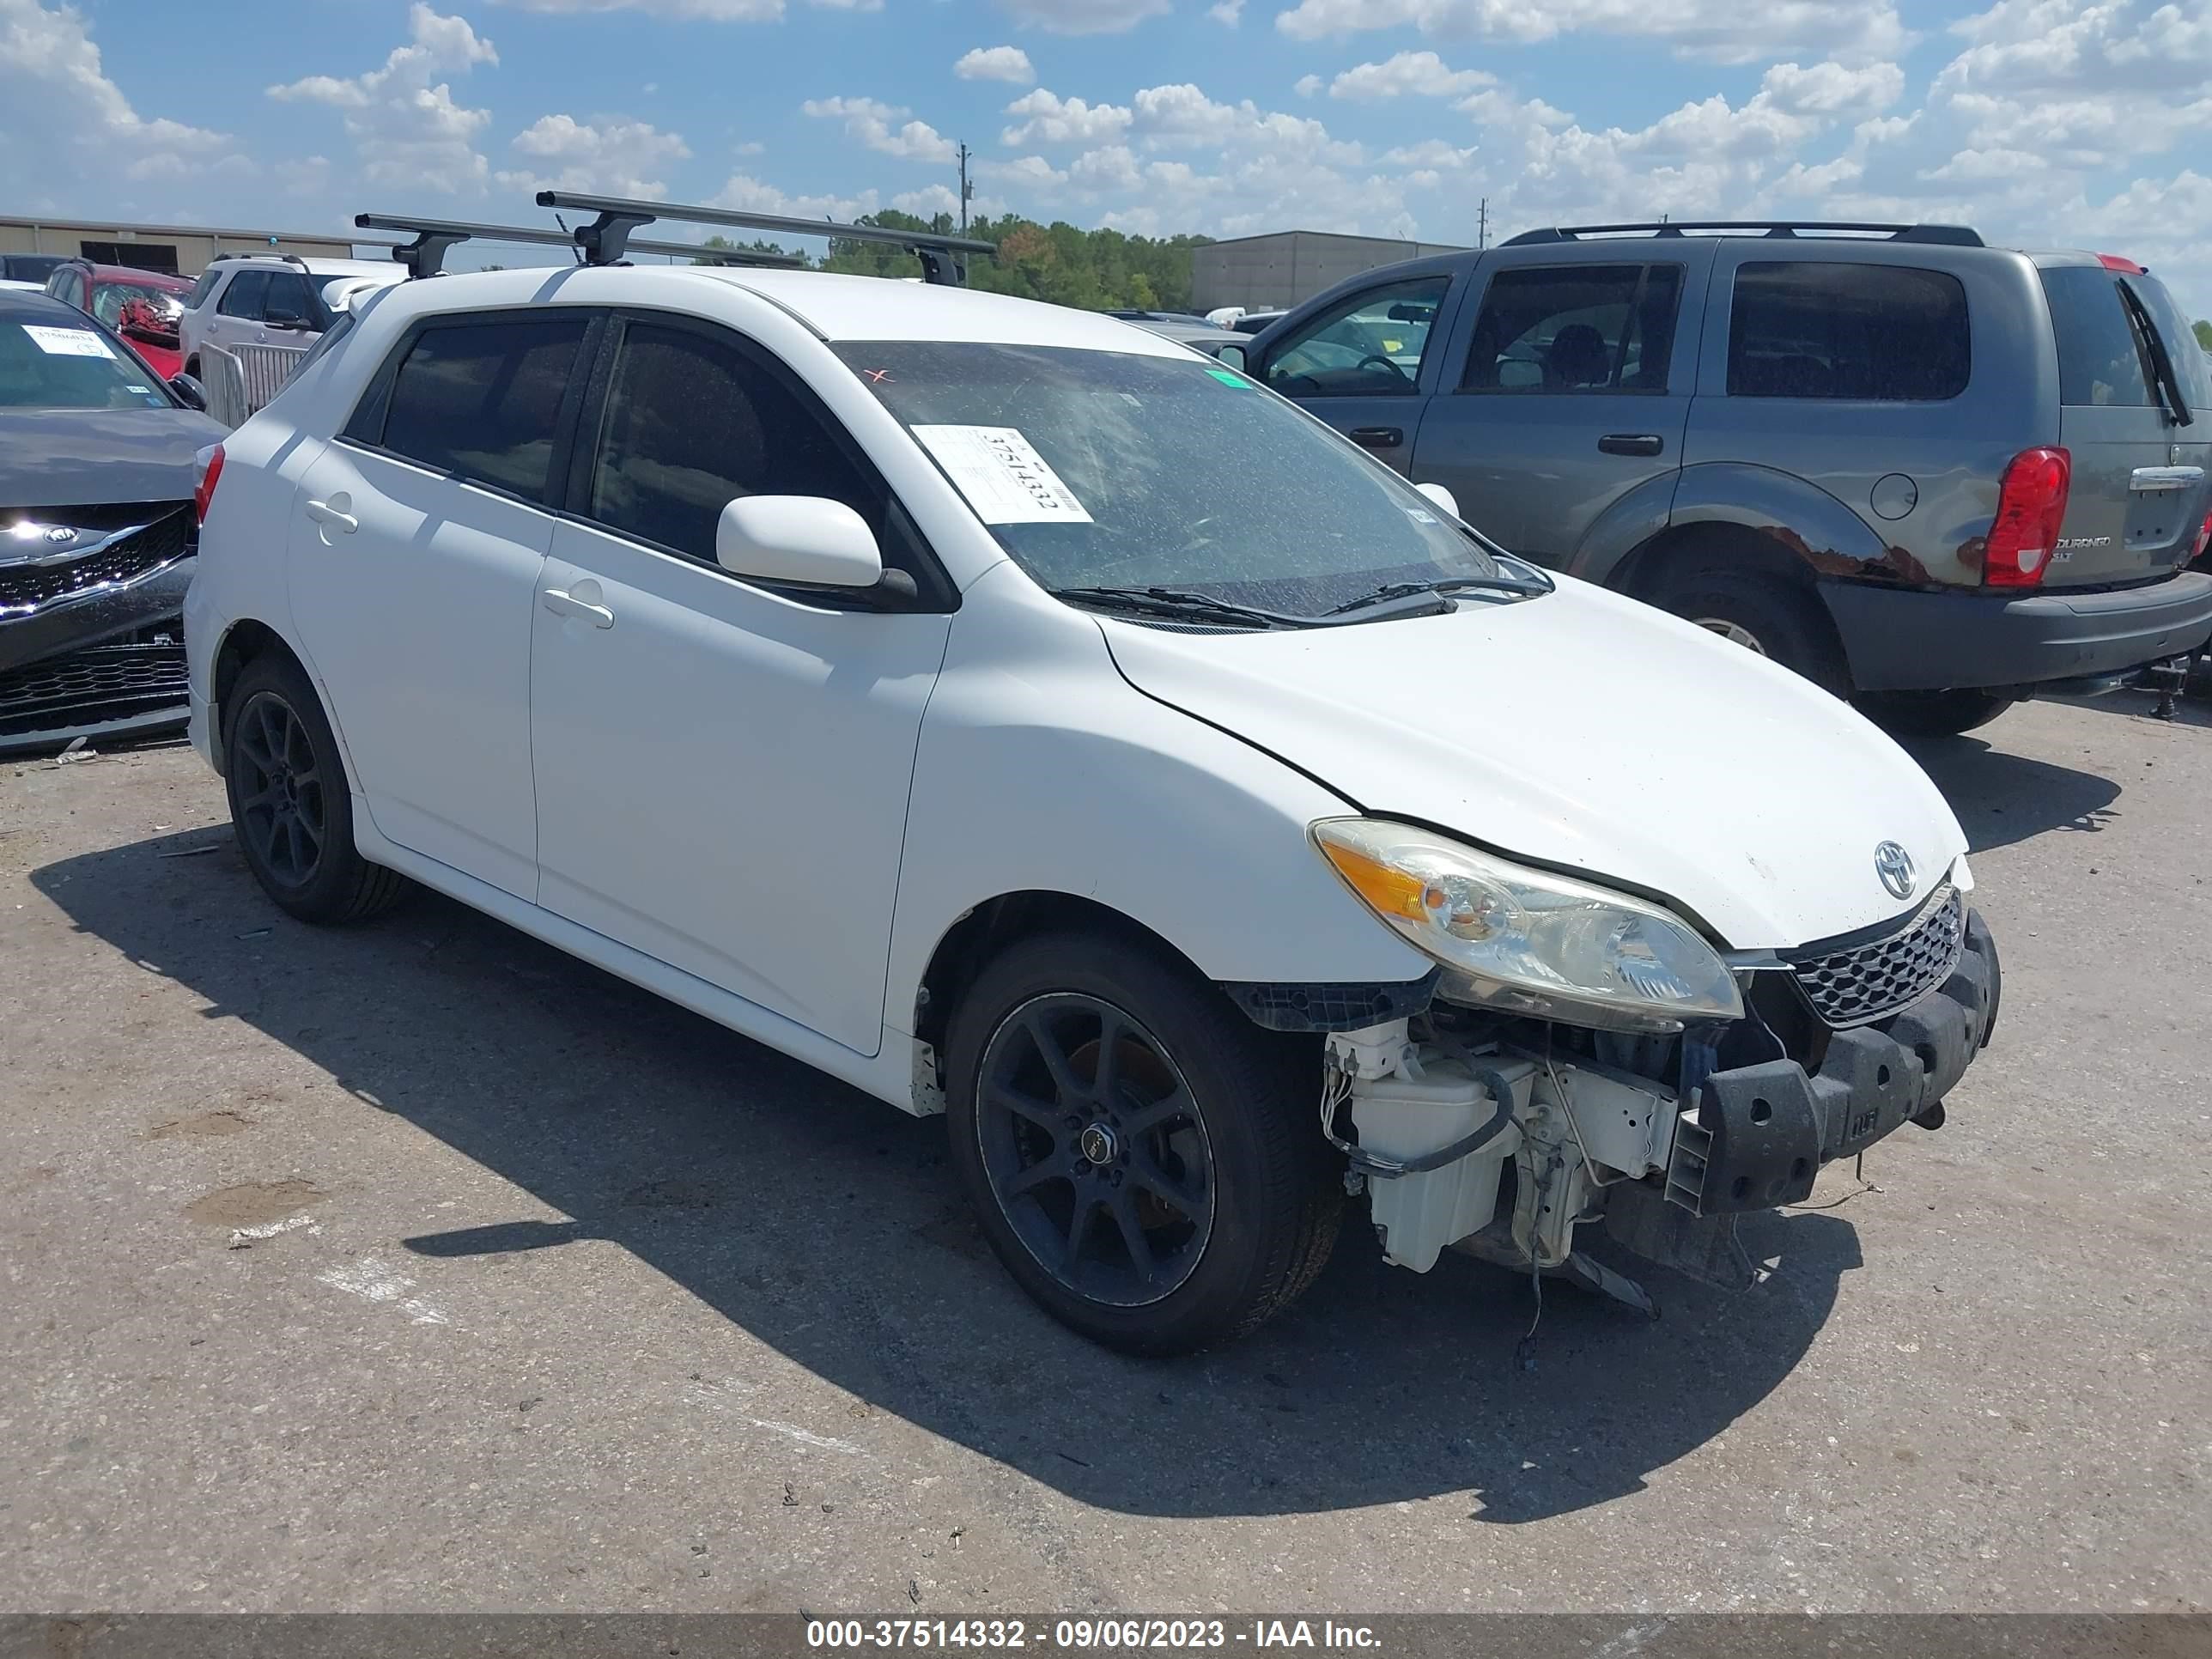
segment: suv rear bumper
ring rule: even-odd
[[[1941,593],[1838,580],[1820,586],[1844,642],[1856,690],[1871,691],[1985,688],[2031,695],[2043,684],[2115,674],[2196,650],[2212,633],[2212,574],[2185,571],[2157,584],[2116,591],[2069,592],[2057,589],[2012,599],[1980,592]]]

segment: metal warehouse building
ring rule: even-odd
[[[192,275],[201,271],[217,252],[275,252],[308,257],[353,258],[356,244],[346,236],[223,228],[86,222],[46,218],[0,217],[0,253],[52,254],[176,274]]]
[[[1350,276],[1380,265],[1429,254],[1463,251],[1454,246],[1297,229],[1224,240],[1198,247],[1193,253],[1193,309],[1200,312],[1232,305],[1257,309],[1294,306]]]

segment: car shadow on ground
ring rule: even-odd
[[[1967,836],[1970,853],[1980,853],[2023,842],[2053,830],[2096,833],[2117,813],[2123,787],[2107,777],[2008,752],[1975,733],[1948,738],[1899,739],[1943,793]]]
[[[463,1277],[471,1259],[596,1238],[617,1243],[744,1330],[848,1394],[1090,1504],[1146,1516],[1268,1515],[1468,1493],[1471,1517],[1496,1524],[1534,1521],[1637,1492],[1654,1473],[1719,1435],[1789,1376],[1823,1326],[1859,1250],[1850,1219],[1808,1212],[1746,1218],[1744,1243],[1772,1271],[1743,1294],[1714,1292],[1653,1268],[1639,1274],[1662,1304],[1656,1323],[1568,1286],[1548,1285],[1526,1365],[1515,1358],[1536,1304],[1525,1279],[1452,1255],[1425,1277],[1382,1265],[1359,1208],[1350,1209],[1335,1261],[1301,1304],[1241,1346],[1172,1363],[1130,1361],[1085,1344],[1034,1310],[991,1258],[952,1184],[941,1120],[915,1120],[460,906],[425,892],[380,921],[349,930],[314,931],[276,913],[252,882],[224,827],[142,842],[44,866],[33,881],[82,931],[205,1000],[205,1018],[242,1020],[331,1073],[364,1111],[397,1113],[563,1215],[442,1231],[429,1207],[401,1246]],[[327,1191],[380,1179],[380,1170],[310,1170]],[[173,856],[213,842],[209,857]]]

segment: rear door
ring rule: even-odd
[[[2072,490],[2045,586],[2117,585],[2159,578],[2189,562],[2208,511],[2208,462],[2212,462],[2212,394],[2202,353],[2162,285],[2146,274],[2086,264],[2046,266],[2039,273],[2050,306],[2058,354],[2062,403],[2060,442],[2071,454]],[[2191,417],[2183,424],[2178,403]]]
[[[237,270],[223,289],[205,331],[204,342],[234,352],[239,345],[251,343],[260,334],[270,274],[266,268],[250,267]]]
[[[1446,271],[1385,280],[1344,297],[1265,342],[1255,374],[1273,389],[1291,398],[1401,472],[1407,472],[1424,414],[1442,374],[1439,354],[1430,351],[1448,325],[1445,309],[1455,279]]]
[[[1569,563],[1593,523],[1629,492],[1678,471],[1696,368],[1697,327],[1711,246],[1671,239],[1612,249],[1569,245],[1487,265],[1487,281],[1471,324],[1455,331],[1447,387],[1430,406],[1416,444],[1410,477],[1450,489],[1464,518],[1513,552],[1556,567]]]

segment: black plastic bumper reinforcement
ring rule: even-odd
[[[1822,1164],[1861,1152],[1910,1121],[1933,1128],[1941,1123],[1942,1099],[1990,1037],[2000,1000],[2001,976],[1996,949],[1978,912],[1968,911],[1959,962],[1944,983],[1889,1018],[1832,1033],[1817,1071],[1808,1073],[1796,1060],[1779,1060],[1713,1073],[1696,1088],[1692,1109],[1678,1123],[1666,1186],[1666,1198],[1699,1216],[1736,1212],[1800,1202],[1809,1194]]]
[[[1222,988],[1248,1018],[1267,1030],[1299,1033],[1355,1030],[1418,1014],[1429,1008],[1442,969],[1432,969],[1427,975],[1412,981],[1349,983],[1221,981]]]

